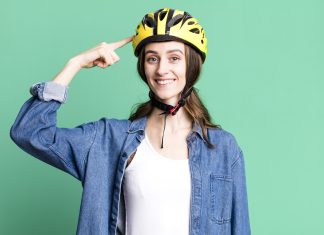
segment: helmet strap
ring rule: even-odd
[[[159,114],[160,115],[165,115],[164,118],[164,126],[162,138],[161,143],[161,148],[163,148],[163,142],[165,129],[166,123],[166,117],[170,114],[174,116],[178,111],[181,107],[185,105],[186,98],[190,95],[193,89],[193,87],[191,87],[181,98],[178,102],[176,106],[171,106],[173,105],[166,104],[156,99],[152,91],[150,89],[149,94],[149,95],[151,102],[151,104],[159,109],[165,111]]]

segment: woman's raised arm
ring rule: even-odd
[[[115,52],[116,49],[121,47],[132,41],[133,37],[132,36],[117,42],[109,43],[103,42],[92,48],[84,52],[83,52],[69,60],[69,61],[63,69],[53,80],[55,82],[67,86],[71,81],[77,72],[82,68],[91,68],[97,66],[103,68],[109,67],[120,60],[119,56]]]
[[[92,67],[96,65],[103,68],[107,67],[119,60],[119,59],[113,50],[131,41],[131,37],[118,42],[109,44],[102,43],[93,49],[91,49],[69,60],[69,61],[60,73],[51,81],[37,83],[31,86],[30,91],[32,95],[22,106],[10,130],[10,137],[21,149],[33,156],[45,162],[70,174],[81,181],[84,179],[85,165],[88,155],[95,138],[98,122],[91,122],[80,125],[73,128],[58,128],[56,119],[58,110],[62,103],[65,103],[67,99],[68,85],[78,71],[83,67],[88,68]]]

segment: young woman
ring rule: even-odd
[[[196,19],[186,12],[173,9],[165,8],[145,15],[136,30],[136,35],[114,43],[103,43],[70,59],[66,66],[52,81],[36,83],[30,89],[32,96],[23,105],[9,133],[14,142],[25,151],[39,159],[70,174],[81,181],[83,188],[77,234],[102,234],[153,235],[224,234],[245,235],[250,234],[250,230],[244,160],[243,154],[234,136],[217,125],[213,124],[206,108],[201,101],[194,85],[198,80],[202,64],[206,60],[207,42],[205,32]],[[123,120],[103,118],[71,128],[58,128],[56,124],[57,111],[62,103],[66,103],[68,86],[76,73],[82,68],[91,68],[95,66],[106,68],[117,62],[119,58],[115,50],[131,41],[138,60],[137,68],[142,79],[149,87],[149,100],[138,106],[128,119]]]

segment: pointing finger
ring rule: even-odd
[[[130,42],[131,42],[134,36],[130,36],[130,37],[124,39],[120,41],[112,43],[112,46],[114,50],[121,47]]]

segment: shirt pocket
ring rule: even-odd
[[[210,197],[209,216],[211,220],[219,224],[227,223],[231,221],[232,197],[233,184],[233,180],[230,176],[224,175],[210,174]]]

